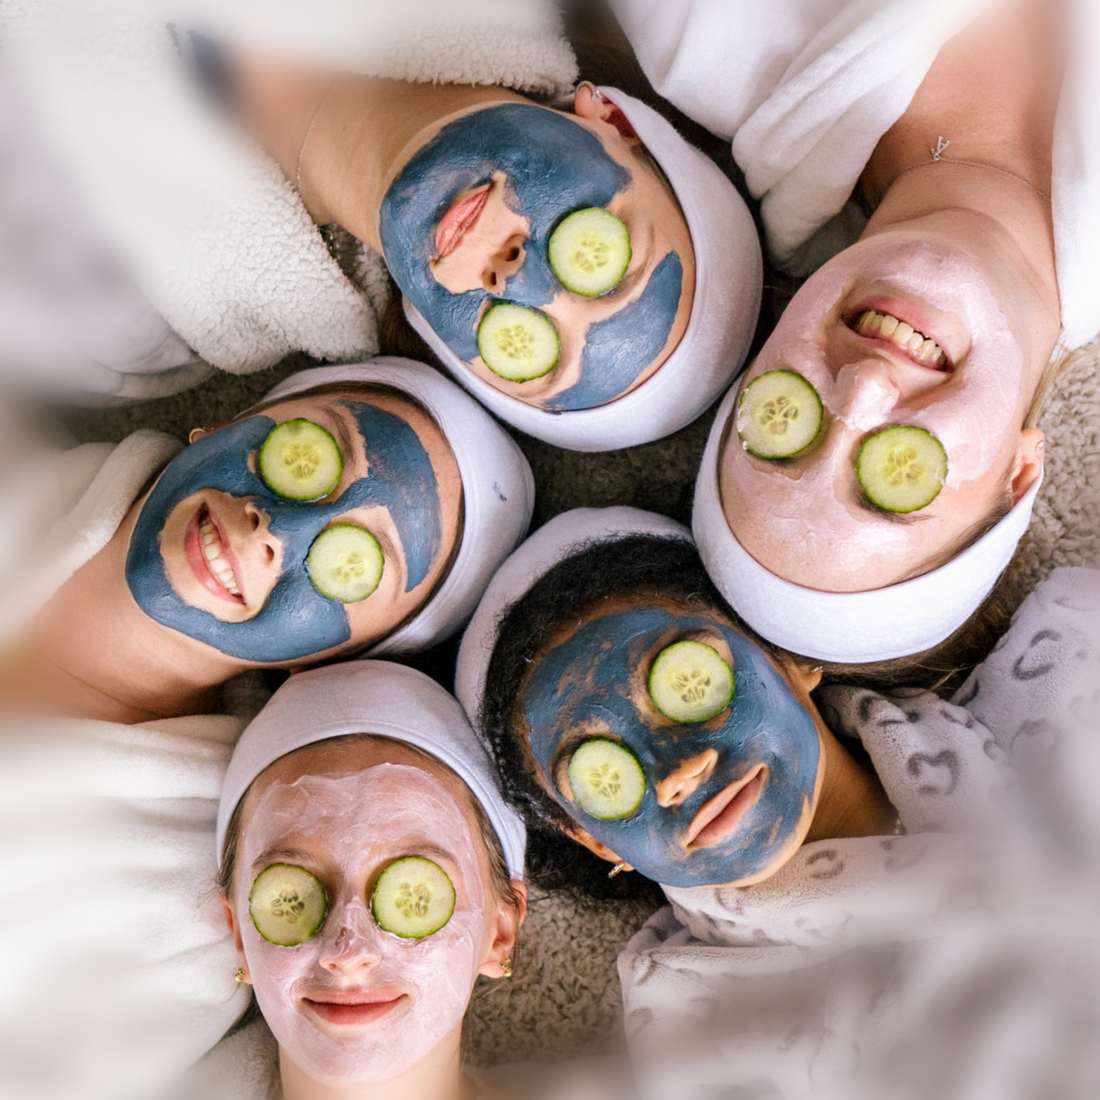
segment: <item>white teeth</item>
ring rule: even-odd
[[[900,323],[897,318],[889,315],[884,316],[880,326],[880,332],[885,337],[892,337],[898,328]]]
[[[240,597],[240,592],[235,575],[228,561],[223,555],[222,546],[216,530],[208,520],[203,520],[200,524],[200,537],[203,555],[210,570],[231,595]]]
[[[900,322],[891,339],[900,347],[904,347],[908,345],[915,331],[911,326],[904,322]]]
[[[890,315],[870,310],[859,315],[854,327],[861,335],[886,339],[918,362],[939,368],[947,363],[946,355],[936,342],[927,338],[908,324]]]

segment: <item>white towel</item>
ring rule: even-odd
[[[760,199],[769,247],[777,263],[797,275],[806,275],[858,237],[865,219],[848,200],[876,144],[908,107],[941,47],[995,0],[738,0],[684,0],[674,5],[655,0],[611,0],[646,73],[661,94],[716,133],[729,138],[752,193]],[[1100,332],[1100,149],[1096,105],[1100,100],[1100,10],[1092,0],[1072,0],[1075,54],[1064,88],[1054,143],[1054,209],[1057,261],[1063,313],[1063,343],[1071,349],[1085,344]]]

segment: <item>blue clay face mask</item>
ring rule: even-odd
[[[522,709],[532,754],[552,794],[578,825],[647,877],[667,886],[684,887],[737,883],[767,875],[780,867],[802,841],[812,816],[822,758],[820,738],[814,719],[764,652],[715,613],[677,614],[661,606],[646,605],[592,619],[537,661],[523,694]],[[662,715],[649,696],[646,681],[655,658],[670,645],[685,640],[700,640],[723,652],[735,671],[736,687],[731,705],[707,722],[679,724]],[[594,737],[615,742],[633,754],[645,775],[645,790],[637,809],[624,820],[601,821],[585,812],[569,794],[567,771],[573,752]]]
[[[636,243],[635,254],[620,287],[602,297],[586,299],[564,288],[551,266],[547,249],[552,232],[569,213],[589,208],[612,208],[641,185],[642,164],[627,168],[610,156],[597,136],[568,115],[528,104],[507,104],[483,109],[450,122],[407,163],[388,190],[380,213],[380,233],[387,264],[400,289],[454,354],[482,378],[516,398],[556,413],[606,405],[632,388],[664,352],[680,316],[685,284],[684,262],[640,212],[625,217]],[[547,375],[524,383],[505,382],[493,375],[479,357],[478,326],[487,308],[501,301],[538,309],[556,328],[561,346],[559,364]],[[468,207],[457,247],[472,251],[477,286],[439,282],[441,227]]]
[[[366,607],[373,622],[386,622],[393,605],[426,582],[443,555],[442,500],[432,460],[413,427],[398,414],[365,402],[342,400],[319,401],[318,421],[324,418],[339,439],[346,473],[330,495],[316,502],[296,502],[276,494],[257,473],[257,454],[277,421],[260,413],[198,439],[169,464],[142,506],[130,539],[125,568],[128,587],[141,609],[157,622],[241,660],[269,664],[292,663],[352,641],[351,608]],[[384,552],[383,584],[361,604],[347,605],[321,594],[311,581],[305,560],[319,534],[336,523],[362,527],[377,538]],[[195,605],[215,599],[196,585],[219,591],[204,565],[200,533],[214,528],[224,555],[211,563],[240,595],[224,591],[212,610]]]

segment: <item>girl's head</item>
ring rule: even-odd
[[[487,757],[451,696],[421,674],[381,662],[361,662],[292,677],[245,733],[231,765],[219,818],[223,891],[243,970],[285,1058],[314,1080],[333,1084],[374,1083],[400,1077],[444,1043],[456,1043],[477,975],[502,977],[524,913],[522,828],[496,795]]]
[[[450,634],[469,613],[494,568],[524,531],[531,509],[531,475],[518,449],[473,402],[432,370],[410,361],[393,360],[352,367],[319,369],[289,378],[257,409],[197,439],[166,467],[148,494],[133,508],[125,577],[134,599],[148,616],[242,663],[288,665],[385,643],[390,650],[422,648]],[[477,424],[477,446],[469,444],[471,422]]]
[[[404,295],[410,319],[457,378],[500,416],[538,437],[584,450],[628,445],[659,437],[690,421],[711,402],[738,369],[754,330],[761,284],[759,246],[746,206],[717,167],[691,147],[658,114],[621,92],[581,85],[571,111],[559,111],[517,99],[462,112],[425,131],[391,181],[382,204],[379,227],[387,264]],[[661,375],[674,375],[645,404],[663,406],[637,422],[640,400],[624,411],[604,409]],[[605,438],[610,423],[625,439]],[[675,425],[664,404],[676,404]]]
[[[559,516],[524,544],[497,576],[462,643],[458,694],[492,743],[506,793],[536,824],[556,826],[611,862],[623,861],[663,885],[748,884],[772,875],[805,840],[818,803],[826,753],[834,743],[809,696],[818,679],[815,671],[762,642],[733,615],[713,587],[686,532],[669,521],[625,508]]]

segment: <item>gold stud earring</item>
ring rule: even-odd
[[[203,427],[195,427],[190,432],[188,438],[188,444],[194,444],[199,439],[209,433],[209,430]]]
[[[237,967],[234,977],[234,981],[238,984],[241,984],[245,982],[245,972],[243,967]]]
[[[503,978],[508,979],[512,978],[514,971],[513,963],[509,957],[498,964]]]
[[[616,877],[629,868],[625,860],[614,865],[608,876],[610,880]]]

